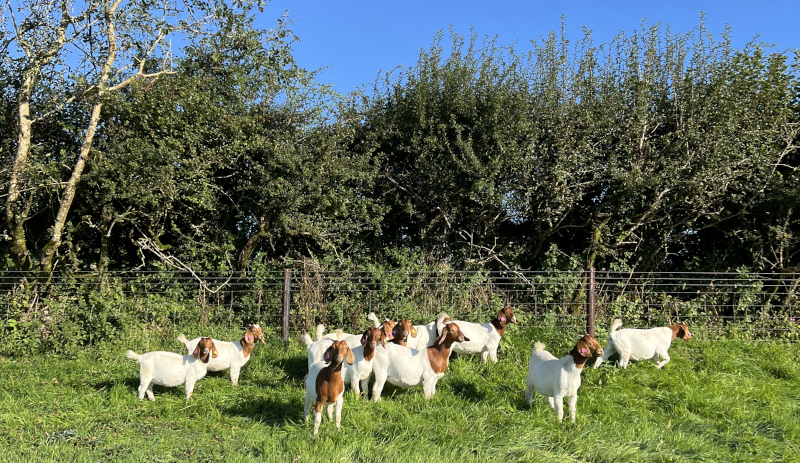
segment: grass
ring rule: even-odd
[[[305,348],[296,339],[286,345],[271,334],[267,346],[258,345],[236,388],[224,373],[212,373],[198,383],[193,400],[185,401],[183,388],[155,388],[156,402],[137,401],[138,365],[124,357],[124,349],[180,351],[173,337],[143,335],[101,345],[70,357],[37,356],[0,359],[0,461],[327,461],[538,461],[547,462],[580,461],[614,462],[619,461],[800,461],[800,375],[796,344],[701,340],[675,341],[671,350],[672,361],[660,372],[648,361],[633,364],[624,372],[612,361],[597,370],[586,368],[580,393],[577,423],[559,423],[540,395],[529,408],[524,399],[527,360],[534,340],[544,340],[553,354],[563,355],[570,349],[573,335],[542,329],[512,328],[504,339],[499,363],[482,366],[478,356],[454,359],[431,401],[424,400],[421,387],[401,389],[387,385],[381,404],[366,403],[346,393],[340,432],[325,418],[317,439],[311,435],[313,420],[303,421],[303,377],[306,372]],[[214,336],[233,339],[240,333],[219,330]]]

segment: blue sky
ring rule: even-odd
[[[409,0],[394,2],[354,0],[333,1],[305,0],[272,0],[256,22],[263,29],[273,26],[286,9],[293,22],[291,28],[301,41],[294,46],[294,55],[301,66],[310,69],[327,67],[316,80],[333,85],[337,91],[345,93],[374,81],[379,70],[387,71],[397,67],[415,65],[420,48],[429,49],[436,32],[453,26],[455,31],[467,35],[471,26],[480,37],[499,35],[498,45],[504,46],[516,42],[518,49],[524,50],[531,39],[538,40],[552,30],[557,31],[561,28],[561,15],[565,16],[568,38],[573,42],[582,36],[581,25],[591,29],[596,44],[612,40],[618,32],[639,29],[643,18],[650,24],[670,24],[674,32],[687,32],[698,24],[701,12],[706,14],[706,27],[716,38],[722,33],[726,24],[730,25],[735,46],[740,47],[759,34],[761,42],[775,43],[778,51],[800,47],[800,0],[754,1],[691,1],[677,0],[669,2],[627,1],[523,1],[497,0],[427,1]]]

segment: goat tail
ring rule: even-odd
[[[302,339],[306,346],[309,347],[312,345],[313,341],[308,333],[304,333],[302,337]]]
[[[382,326],[381,323],[378,318],[374,312],[370,312],[367,317],[368,320],[373,322],[375,328],[379,328]]]
[[[177,340],[186,346],[188,343],[189,342],[185,335],[182,333],[178,335]]]
[[[325,325],[321,324],[318,324],[316,328],[316,340],[318,341],[323,339],[325,329]]]
[[[534,352],[538,352],[544,350],[546,347],[545,343],[537,342],[534,344],[534,348],[533,350]]]
[[[126,357],[130,359],[136,360],[138,361],[140,357],[140,355],[131,350],[127,350],[126,353]]]
[[[613,334],[615,332],[622,326],[622,322],[621,319],[614,319],[610,327],[610,331],[609,334]]]

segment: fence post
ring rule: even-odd
[[[283,290],[283,310],[281,328],[281,336],[283,341],[288,341],[289,321],[289,317],[291,298],[291,269],[285,269],[284,273]]]
[[[588,335],[595,336],[595,268],[589,268],[589,288],[587,304],[587,312],[586,329]]]

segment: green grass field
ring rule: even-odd
[[[586,368],[580,393],[577,423],[559,423],[540,395],[529,408],[524,399],[527,362],[534,340],[543,340],[554,355],[563,356],[570,349],[574,333],[513,327],[504,338],[499,363],[481,366],[479,356],[453,359],[432,400],[424,400],[421,386],[404,390],[387,385],[380,404],[367,403],[346,392],[341,431],[325,418],[317,438],[312,437],[313,415],[307,424],[303,419],[303,378],[306,372],[305,348],[296,339],[286,345],[271,334],[267,346],[258,345],[249,364],[244,368],[238,388],[231,385],[226,373],[212,373],[198,383],[193,400],[185,401],[183,388],[155,388],[156,402],[137,401],[138,363],[124,358],[124,349],[181,351],[173,337],[143,335],[96,346],[70,358],[51,356],[0,358],[0,460],[7,461],[363,461],[432,462],[469,461],[800,461],[800,371],[797,344],[702,340],[701,335],[687,342],[676,340],[671,350],[672,361],[660,372],[651,361],[636,363],[624,372],[612,361],[597,370]],[[238,332],[219,330],[208,334],[234,340]]]

